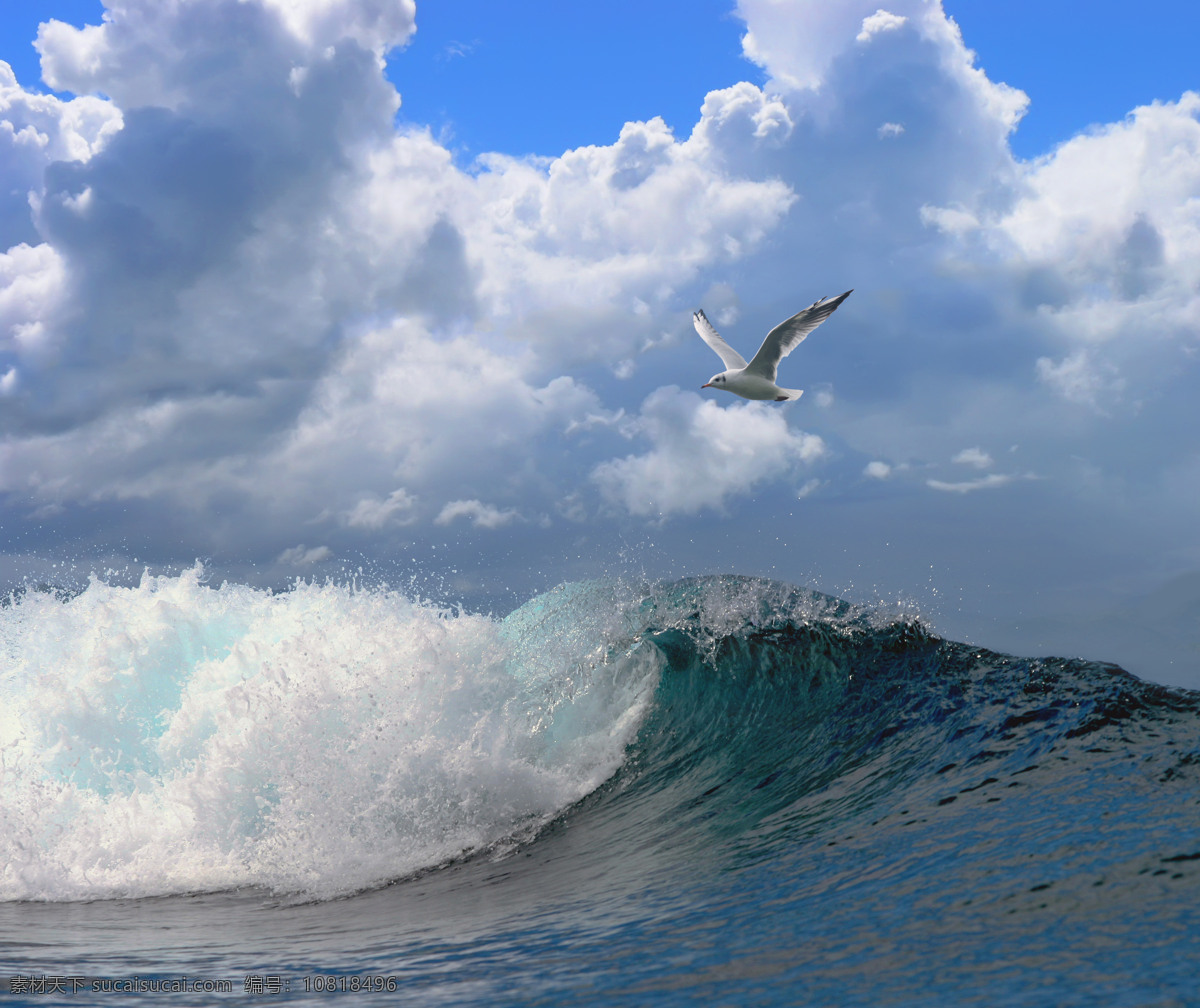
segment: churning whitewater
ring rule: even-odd
[[[0,898],[66,900],[153,895],[249,886],[321,896],[337,895],[397,878],[526,834],[609,778],[623,759],[655,686],[659,664],[648,650],[612,660],[597,652],[605,633],[593,618],[594,637],[560,637],[531,648],[511,639],[503,622],[411,602],[395,593],[303,584],[281,594],[228,584],[210,588],[197,568],[176,577],[147,577],[134,589],[94,581],[73,599],[28,591],[1,610],[5,664],[0,741],[5,776],[0,853],[6,866]]]

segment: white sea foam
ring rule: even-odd
[[[392,592],[306,584],[275,594],[239,585],[206,586],[200,568],[172,577],[147,577],[134,589],[96,581],[66,603],[44,593],[28,592],[0,611],[0,898],[58,900],[184,892],[250,885],[324,898],[420,870],[531,829],[594,789],[617,769],[650,701],[659,670],[653,651],[610,656],[597,638],[519,644],[498,620],[420,605]]]

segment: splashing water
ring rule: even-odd
[[[609,654],[593,634],[540,641],[538,650],[522,647],[520,632],[493,619],[424,605],[388,591],[299,583],[289,592],[273,593],[238,585],[207,586],[197,567],[176,577],[145,577],[137,588],[115,587],[95,579],[73,599],[29,591],[0,610],[0,771],[4,779],[0,823],[0,899],[82,899],[205,891],[250,885],[322,898],[380,884],[531,833],[614,774],[633,738],[656,686],[661,660],[652,650]]]

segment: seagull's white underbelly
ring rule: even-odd
[[[725,386],[727,390],[745,398],[755,400],[774,400],[782,394],[779,386],[763,377],[754,375],[737,374],[727,379]]]

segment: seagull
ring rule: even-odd
[[[768,333],[757,353],[749,364],[718,334],[701,309],[693,313],[693,321],[698,334],[721,358],[727,369],[711,378],[702,388],[722,389],[749,400],[788,401],[798,399],[804,391],[782,388],[775,383],[778,363],[794,349],[849,296],[852,290],[835,297],[820,299],[775,327]]]

